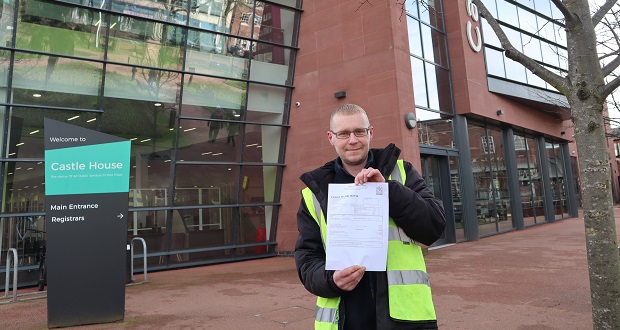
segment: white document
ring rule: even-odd
[[[328,192],[326,249],[326,270],[340,270],[354,265],[365,266],[367,271],[386,271],[389,213],[388,184],[372,182],[361,185],[349,184],[330,184]]]

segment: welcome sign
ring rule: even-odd
[[[46,118],[44,122],[45,134],[45,178],[46,210],[48,289],[48,327],[59,327],[119,321],[124,319],[127,224],[131,142],[121,138]]]

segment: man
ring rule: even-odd
[[[219,121],[210,121],[208,122],[209,132],[209,141],[210,143],[214,143],[217,138],[220,129],[223,125],[223,123]],[[222,119],[223,117],[221,107],[217,106],[215,111],[211,114],[211,119]]]
[[[327,134],[330,143],[334,146],[338,157],[315,170],[304,174],[300,177],[307,187],[302,192],[302,199],[297,216],[299,235],[296,243],[295,258],[299,276],[306,289],[318,296],[315,317],[315,329],[437,329],[437,323],[421,249],[417,242],[430,245],[440,237],[445,226],[445,216],[442,204],[427,187],[423,179],[410,163],[397,159],[401,151],[392,144],[383,149],[369,149],[373,134],[373,129],[364,110],[357,105],[346,104],[333,111],[330,121],[330,129]],[[389,209],[390,223],[387,268],[385,272],[366,272],[363,266],[356,265],[337,271],[325,270],[326,255],[324,248],[328,187],[329,183],[348,183],[363,184],[367,182],[387,182],[389,189]]]

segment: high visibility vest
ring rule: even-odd
[[[388,285],[389,314],[393,319],[407,321],[432,321],[436,320],[430,285],[423,256],[421,247],[407,236],[401,228],[397,227],[391,216],[389,222],[387,265],[386,264]],[[328,298],[318,296],[315,313],[315,330],[338,330],[340,297]],[[319,201],[309,188],[304,188],[302,192],[303,200],[310,213],[319,226],[324,248],[326,240],[327,228],[326,219],[320,205]],[[404,183],[406,179],[406,174],[402,160],[398,160],[395,169],[388,178]]]

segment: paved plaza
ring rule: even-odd
[[[571,218],[522,230],[431,250],[426,257],[440,329],[539,330],[592,329],[591,310],[583,220],[579,218]],[[124,322],[73,327],[85,329],[312,329],[315,298],[305,290],[298,280],[293,257],[274,257],[265,259],[157,272],[148,274],[149,283],[127,287],[126,293],[126,309]],[[46,298],[0,305],[0,329],[45,329],[47,325]],[[620,225],[620,209],[616,207],[616,224]],[[138,281],[142,275],[136,275]]]

